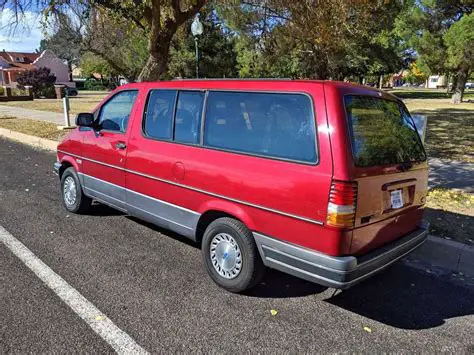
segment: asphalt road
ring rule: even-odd
[[[245,295],[230,294],[214,285],[204,270],[198,247],[180,236],[139,221],[101,205],[96,205],[89,216],[69,215],[60,204],[58,179],[50,172],[55,155],[0,139],[0,224],[146,350],[153,352],[165,351],[240,352],[359,352],[442,351],[474,353],[474,288],[435,274],[423,272],[400,263],[352,289],[333,295],[333,291],[271,270],[258,287]],[[0,243],[0,352],[113,352],[112,348],[42,282],[4,245]],[[270,310],[278,310],[275,316]]]

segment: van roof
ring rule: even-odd
[[[289,89],[295,89],[300,84],[305,86],[313,84],[323,84],[325,88],[340,91],[344,93],[348,93],[365,94],[373,96],[377,95],[386,98],[394,100],[401,100],[394,95],[376,88],[354,83],[328,80],[311,80],[301,79],[279,78],[237,78],[213,79],[177,79],[165,81],[159,81],[125,84],[121,88],[134,87],[138,87],[142,85],[153,83],[159,83],[168,88],[179,88],[184,86],[191,88],[216,89],[220,88],[225,89],[240,89],[234,85],[242,84],[242,89],[248,90],[251,89],[257,89],[263,84],[263,90],[267,90],[270,86],[274,91]]]

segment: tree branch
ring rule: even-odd
[[[202,8],[207,1],[208,0],[197,0],[195,4],[190,7],[190,8],[183,12],[180,8],[179,3],[179,0],[172,0],[173,3],[176,2],[178,3],[177,8],[173,7],[175,11],[175,21],[178,27],[179,26],[185,22],[192,17],[196,15],[198,11]],[[178,9],[177,13],[176,9]]]

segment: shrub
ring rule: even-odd
[[[20,89],[24,89],[25,86],[32,86],[32,90],[34,98],[45,97],[51,97],[51,93],[52,91],[54,94],[54,85],[56,78],[51,72],[49,68],[42,67],[37,69],[25,71],[17,76],[17,82],[19,85]],[[56,97],[54,95],[52,97]]]
[[[12,96],[27,96],[28,94],[27,90],[26,89],[16,88],[12,88],[11,90]]]
[[[84,84],[84,89],[89,90],[95,91],[99,91],[106,90],[106,88],[101,82],[91,79],[87,79]]]
[[[99,81],[92,79],[87,79],[84,84],[84,89],[88,90],[99,91],[106,90],[107,88]]]

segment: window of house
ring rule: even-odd
[[[277,158],[313,163],[317,161],[315,130],[315,124],[311,100],[306,95],[300,94],[263,93],[238,92],[209,92],[206,107],[206,114],[204,134],[204,145],[211,147],[227,150]]]
[[[133,90],[119,92],[110,99],[101,107],[99,115],[99,122],[103,130],[116,131],[124,133],[126,130],[130,116],[138,91]]]

